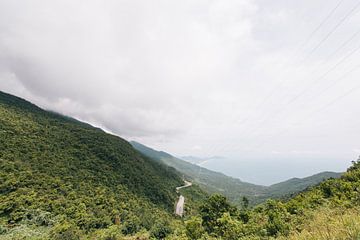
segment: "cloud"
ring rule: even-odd
[[[174,2],[161,1],[157,4],[151,4],[145,1],[110,1],[103,3],[96,1],[89,1],[85,4],[80,1],[57,1],[51,2],[35,1],[21,5],[8,1],[2,1],[1,38],[0,46],[1,50],[0,61],[3,73],[12,74],[15,81],[34,96],[40,96],[45,99],[41,104],[67,114],[75,114],[80,118],[95,121],[117,133],[127,136],[139,136],[151,134],[170,134],[186,130],[193,119],[187,120],[192,111],[200,111],[204,103],[213,98],[214,90],[221,82],[220,77],[237,54],[233,54],[250,39],[251,25],[247,18],[256,10],[248,0],[223,2],[192,1]],[[6,86],[6,80],[2,79],[2,86]],[[18,89],[7,87],[13,92]]]
[[[197,145],[196,145],[191,148],[194,150],[198,150],[198,151],[203,149],[201,146]]]

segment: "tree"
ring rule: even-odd
[[[156,222],[150,231],[151,236],[157,239],[165,239],[171,232],[172,234],[172,230],[169,225],[169,222],[166,221],[161,219],[161,220],[156,221]]]
[[[247,197],[245,196],[243,196],[242,201],[242,205],[244,209],[247,209],[249,205],[249,201]]]
[[[202,225],[202,220],[200,217],[196,217],[194,216],[189,220],[185,222],[186,234],[190,239],[200,239],[203,235],[205,232],[205,231]]]
[[[284,206],[281,202],[273,200],[268,200],[266,204],[265,213],[267,214],[268,218],[268,222],[266,226],[267,231],[270,236],[285,235],[289,233],[290,229],[290,225],[288,220],[289,214]]]
[[[352,161],[352,166],[348,168],[348,171],[353,171],[359,169],[360,169],[360,155],[356,161]]]
[[[222,217],[217,220],[218,225],[216,229],[217,236],[221,237],[221,239],[230,240],[235,240],[240,239],[243,235],[243,226],[241,222],[231,217],[229,213],[224,213]]]
[[[217,220],[222,217],[224,213],[229,213],[231,217],[237,215],[237,209],[228,203],[227,199],[223,196],[218,194],[212,196],[205,200],[203,204],[200,207],[200,215],[202,219],[202,223],[204,227],[207,232],[213,232],[215,228],[217,225]]]
[[[53,227],[53,228],[50,233],[51,239],[58,240],[79,240],[81,235],[81,234],[78,228],[72,224],[66,221],[59,223]]]

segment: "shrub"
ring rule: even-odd
[[[195,216],[185,222],[186,234],[190,239],[200,239],[205,232],[205,231],[202,225],[202,219],[199,217],[195,217]]]
[[[150,231],[151,236],[157,239],[165,239],[171,232],[172,234],[172,229],[170,228],[169,223],[165,221],[160,220],[158,221],[157,221]]]
[[[66,221],[55,225],[51,231],[50,232],[51,239],[56,240],[79,240],[81,235],[81,233],[78,228],[74,225]]]

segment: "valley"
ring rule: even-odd
[[[242,198],[245,197],[249,199],[251,205],[255,205],[263,202],[270,198],[274,199],[285,198],[300,192],[325,180],[331,178],[339,178],[342,173],[328,172],[323,172],[302,179],[296,178],[290,179],[286,181],[268,186],[263,186],[241,181],[242,180],[227,176],[221,173],[209,170],[201,166],[190,163],[162,151],[158,151],[136,142],[131,142],[132,146],[140,152],[152,159],[163,162],[165,164],[174,168],[185,176],[197,183],[202,189],[210,194],[219,193],[225,196],[234,204],[238,206],[242,206]]]

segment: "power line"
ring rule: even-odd
[[[309,35],[307,38],[299,48],[300,49],[307,44],[310,40],[321,28],[330,18],[336,11],[344,1],[345,0],[340,0],[335,6],[320,23]],[[263,100],[260,106],[267,102],[268,98],[269,99],[275,94],[277,89],[275,87]],[[279,84],[279,86],[281,86],[285,80],[282,80]]]
[[[360,65],[358,65],[352,68],[340,77],[338,78],[334,81],[333,80],[331,85],[330,85],[322,91],[315,96],[312,100],[317,98],[324,94],[324,93],[337,83],[346,78],[347,76],[360,68]],[[266,118],[262,123],[263,124],[267,122],[270,118]],[[275,114],[277,115],[284,111],[279,111]],[[261,128],[256,129],[257,130]]]
[[[333,100],[326,105],[311,114],[309,114],[310,116],[314,114],[315,113],[316,113],[320,112],[329,107],[333,105],[337,102],[348,96],[359,89],[360,89],[360,85],[357,86],[351,89],[342,95]]]
[[[273,115],[265,119],[261,122],[260,121],[260,125],[262,125],[269,121],[269,119],[270,119],[275,116],[278,115],[284,111],[284,109],[294,102],[299,98],[303,96],[312,86],[313,85],[309,85],[309,86],[290,100],[283,108],[278,111]],[[315,80],[315,83],[317,83],[325,78],[326,78],[327,75],[334,70],[342,63],[349,58],[360,49],[360,46],[359,46],[348,54],[343,58],[339,61],[324,74],[319,78]],[[337,82],[345,78],[346,76],[360,67],[360,65],[359,65],[355,67],[346,72],[343,76],[334,81]],[[250,132],[253,133],[261,128],[262,127],[257,127],[259,128],[255,128]],[[328,89],[324,90],[327,91],[327,90]]]
[[[360,34],[360,29],[359,29],[347,39],[334,51],[327,57],[326,58],[327,60],[322,62],[322,65],[327,62],[334,56],[342,49],[346,46]],[[341,63],[345,61],[349,58],[355,53],[359,50],[360,46],[351,51],[346,55],[337,63],[330,69],[326,72],[321,77],[314,81],[315,84],[323,79],[327,75],[338,67]],[[290,103],[294,102],[297,99],[306,93],[311,87],[311,85],[310,85],[305,89],[301,92],[301,93],[297,95],[292,99],[288,102]],[[315,73],[317,71],[313,71],[311,74]],[[349,74],[349,72],[348,72],[344,75]]]
[[[346,78],[347,76],[360,68],[360,65],[356,65],[340,77],[338,78],[334,81],[326,88],[318,94],[313,99],[320,97],[323,94],[333,86],[337,83]],[[265,119],[261,122],[259,124],[260,126],[254,128],[249,132],[251,136],[252,135],[256,132],[260,130],[263,127],[260,125],[263,125],[271,119],[274,115]],[[360,88],[360,86],[352,89],[347,93],[337,98],[333,101],[333,103],[327,105],[331,105],[348,95],[359,88]],[[278,115],[283,112],[284,108],[274,114],[276,115],[274,116]],[[359,49],[360,49],[360,47],[356,48]],[[322,108],[326,108],[326,105],[325,107]],[[258,147],[258,145],[255,146]]]
[[[320,23],[316,28],[312,31],[304,42],[299,49],[300,49],[305,45],[306,45],[309,40],[318,32],[321,28],[330,18],[336,11],[344,1],[345,0],[340,0],[335,6]],[[266,94],[266,96],[256,108],[260,107],[267,102],[267,100],[271,98],[276,92],[276,86],[272,91],[271,90],[267,96]],[[247,116],[242,122],[243,123],[247,121],[250,117],[251,116]],[[280,86],[281,86],[285,80],[283,80],[277,85]],[[357,8],[359,6],[356,6],[351,12]]]
[[[360,2],[354,6],[325,36],[310,52],[303,61],[305,60],[313,54],[340,26],[351,16],[360,5]],[[345,0],[340,0],[324,19],[320,23],[310,34],[301,46],[300,49],[308,43],[311,39],[325,24],[329,20],[344,1]],[[316,83],[320,81],[324,78],[331,72],[334,70],[343,62],[356,52],[358,48],[348,54],[330,69],[321,77],[314,82]],[[285,79],[283,79],[273,90],[269,92],[257,106],[256,104],[256,108],[262,107],[276,92],[280,86],[284,83]],[[333,56],[355,38],[360,32],[360,29],[346,41],[337,48],[330,56]],[[288,103],[288,105],[295,101],[305,93],[312,86],[310,86],[305,89]],[[239,124],[244,124],[248,122],[252,114],[248,114]],[[222,148],[217,146],[216,148],[220,149]],[[261,123],[267,122],[267,118],[266,120]],[[242,132],[246,132],[247,128],[246,130]],[[277,112],[279,113],[283,111]]]
[[[306,45],[306,44],[319,30],[330,18],[340,6],[344,1],[345,0],[340,0],[330,12],[310,34],[303,44],[301,45]],[[351,9],[345,16],[333,29],[330,33],[328,37],[322,41],[322,42],[326,41],[329,36],[350,16],[360,5],[360,1],[356,6]],[[256,108],[262,107],[276,92],[277,91],[277,87],[276,87],[266,95],[260,103],[260,104],[256,105]],[[342,44],[334,53],[334,55],[351,41],[360,31],[359,29],[359,32],[355,33],[350,39]],[[250,114],[239,123],[243,124],[246,123],[250,118]],[[284,79],[278,84],[278,88],[279,87],[284,83],[285,79]]]
[[[344,48],[357,37],[360,33],[360,29],[356,32],[350,36],[351,37],[345,40],[345,41],[341,43],[341,45],[326,57],[324,59],[326,60],[323,60],[319,63],[317,65],[315,69],[308,74],[308,75],[312,75],[316,73],[320,68],[322,66],[335,56],[338,52]]]
[[[329,59],[336,55],[339,51],[349,44],[352,40],[356,38],[357,34],[358,36],[360,32],[360,28],[359,30],[355,32],[352,36],[342,43],[333,53],[326,57],[328,58],[325,59]]]
[[[356,65],[356,66],[352,68],[344,74],[339,78],[338,78],[329,85],[322,91],[313,98],[309,99],[312,100],[318,98],[321,96],[332,87],[342,80],[346,78],[347,76],[348,75],[359,69],[360,69],[360,65]]]
[[[310,57],[316,50],[320,48],[323,43],[341,26],[355,11],[360,5],[360,2],[359,2],[334,26],[319,42],[315,47],[311,49],[311,50],[307,55],[302,61],[304,61]]]
[[[338,66],[349,58],[360,49],[360,46],[351,51],[346,55],[331,68],[324,74],[321,77],[314,81],[315,84],[320,81],[324,78],[331,72],[337,68]],[[335,55],[342,49],[347,45],[354,39],[355,39],[358,34],[359,36],[360,30],[360,29],[357,31],[346,40],[334,51],[325,59],[329,59]],[[318,96],[322,94],[326,91],[332,86],[336,84],[339,81],[345,78],[346,76],[360,67],[360,65],[353,67],[350,71],[349,71],[344,74],[344,75],[336,80],[335,80],[334,84],[329,87],[324,91],[317,95]],[[288,104],[289,104],[293,102],[297,99],[305,94],[311,87],[311,85],[310,85],[305,89],[301,92],[301,93],[297,95],[292,99],[290,100]],[[327,62],[328,60],[324,62],[323,63],[323,64]]]
[[[340,0],[336,5],[329,13],[320,23],[309,35],[307,39],[300,45],[299,49],[302,49],[311,39],[321,28],[326,23],[339,7],[344,1],[345,0]]]
[[[318,113],[323,111],[329,107],[335,104],[346,97],[350,95],[354,92],[360,89],[360,85],[358,85],[353,88],[352,88],[348,91],[332,100],[326,104],[315,110],[311,112],[299,121],[298,121],[292,125],[296,125],[301,124],[305,121],[312,117],[313,115],[318,114]],[[269,137],[268,139],[256,145],[252,148],[249,151],[254,150],[260,147],[270,140]],[[272,136],[272,138],[277,137],[285,133],[291,129],[291,127],[287,127],[289,128],[284,129],[274,136]]]
[[[360,2],[354,6],[327,35],[321,42],[319,46],[328,39],[333,32],[349,17],[350,17],[353,12],[360,6]],[[315,83],[319,82],[323,78],[328,74],[334,70],[343,62],[349,58],[357,51],[360,49],[358,48],[352,51],[336,64],[317,80],[315,80]],[[325,59],[329,59],[335,55],[342,49],[352,41],[360,32],[360,28],[359,30],[355,32],[352,36],[345,41],[333,52]],[[324,24],[333,14],[339,7],[343,1],[344,0],[340,0],[338,3],[327,16],[319,25],[310,35],[308,39],[312,39],[311,38]],[[290,102],[290,103],[294,101],[298,98],[302,96],[311,86],[302,91],[299,95],[298,95],[293,98]],[[274,95],[277,89],[275,87],[272,92],[269,96],[270,96]],[[269,99],[265,97],[264,102],[265,102]],[[284,80],[280,83],[282,84],[285,80]],[[324,62],[326,63],[328,60]],[[313,73],[316,72],[315,70]]]
[[[334,65],[320,77],[316,79],[316,80],[312,82],[312,85],[310,85],[309,85],[298,94],[289,101],[288,104],[290,104],[295,101],[306,93],[311,88],[313,84],[315,84],[319,82],[324,79],[327,75],[339,67],[342,63],[348,59],[360,49],[360,46],[359,46],[353,50],[346,55],[339,61]]]

